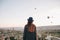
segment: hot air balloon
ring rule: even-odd
[[[33,8],[36,10],[38,8]]]
[[[47,20],[48,19],[51,17],[47,16]]]

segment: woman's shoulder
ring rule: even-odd
[[[26,24],[25,27],[26,28],[29,26]]]

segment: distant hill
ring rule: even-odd
[[[36,27],[37,31],[40,30],[47,30],[45,31],[52,30],[60,30],[60,25],[54,25],[50,26],[42,26]],[[15,30],[20,31],[24,31],[24,28],[22,27],[6,27],[4,28],[0,28],[0,29],[9,30]]]
[[[53,25],[51,26],[43,26],[37,27],[38,31],[59,31],[60,33],[60,25]]]
[[[14,30],[19,31],[23,31],[24,28],[20,27],[3,27],[5,28],[0,28],[0,29],[7,30]]]

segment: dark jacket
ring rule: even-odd
[[[23,37],[23,40],[36,40],[36,27],[33,23],[32,25],[28,26],[30,25],[25,25]]]

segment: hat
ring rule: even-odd
[[[32,17],[29,17],[28,21],[30,22],[34,21]]]

